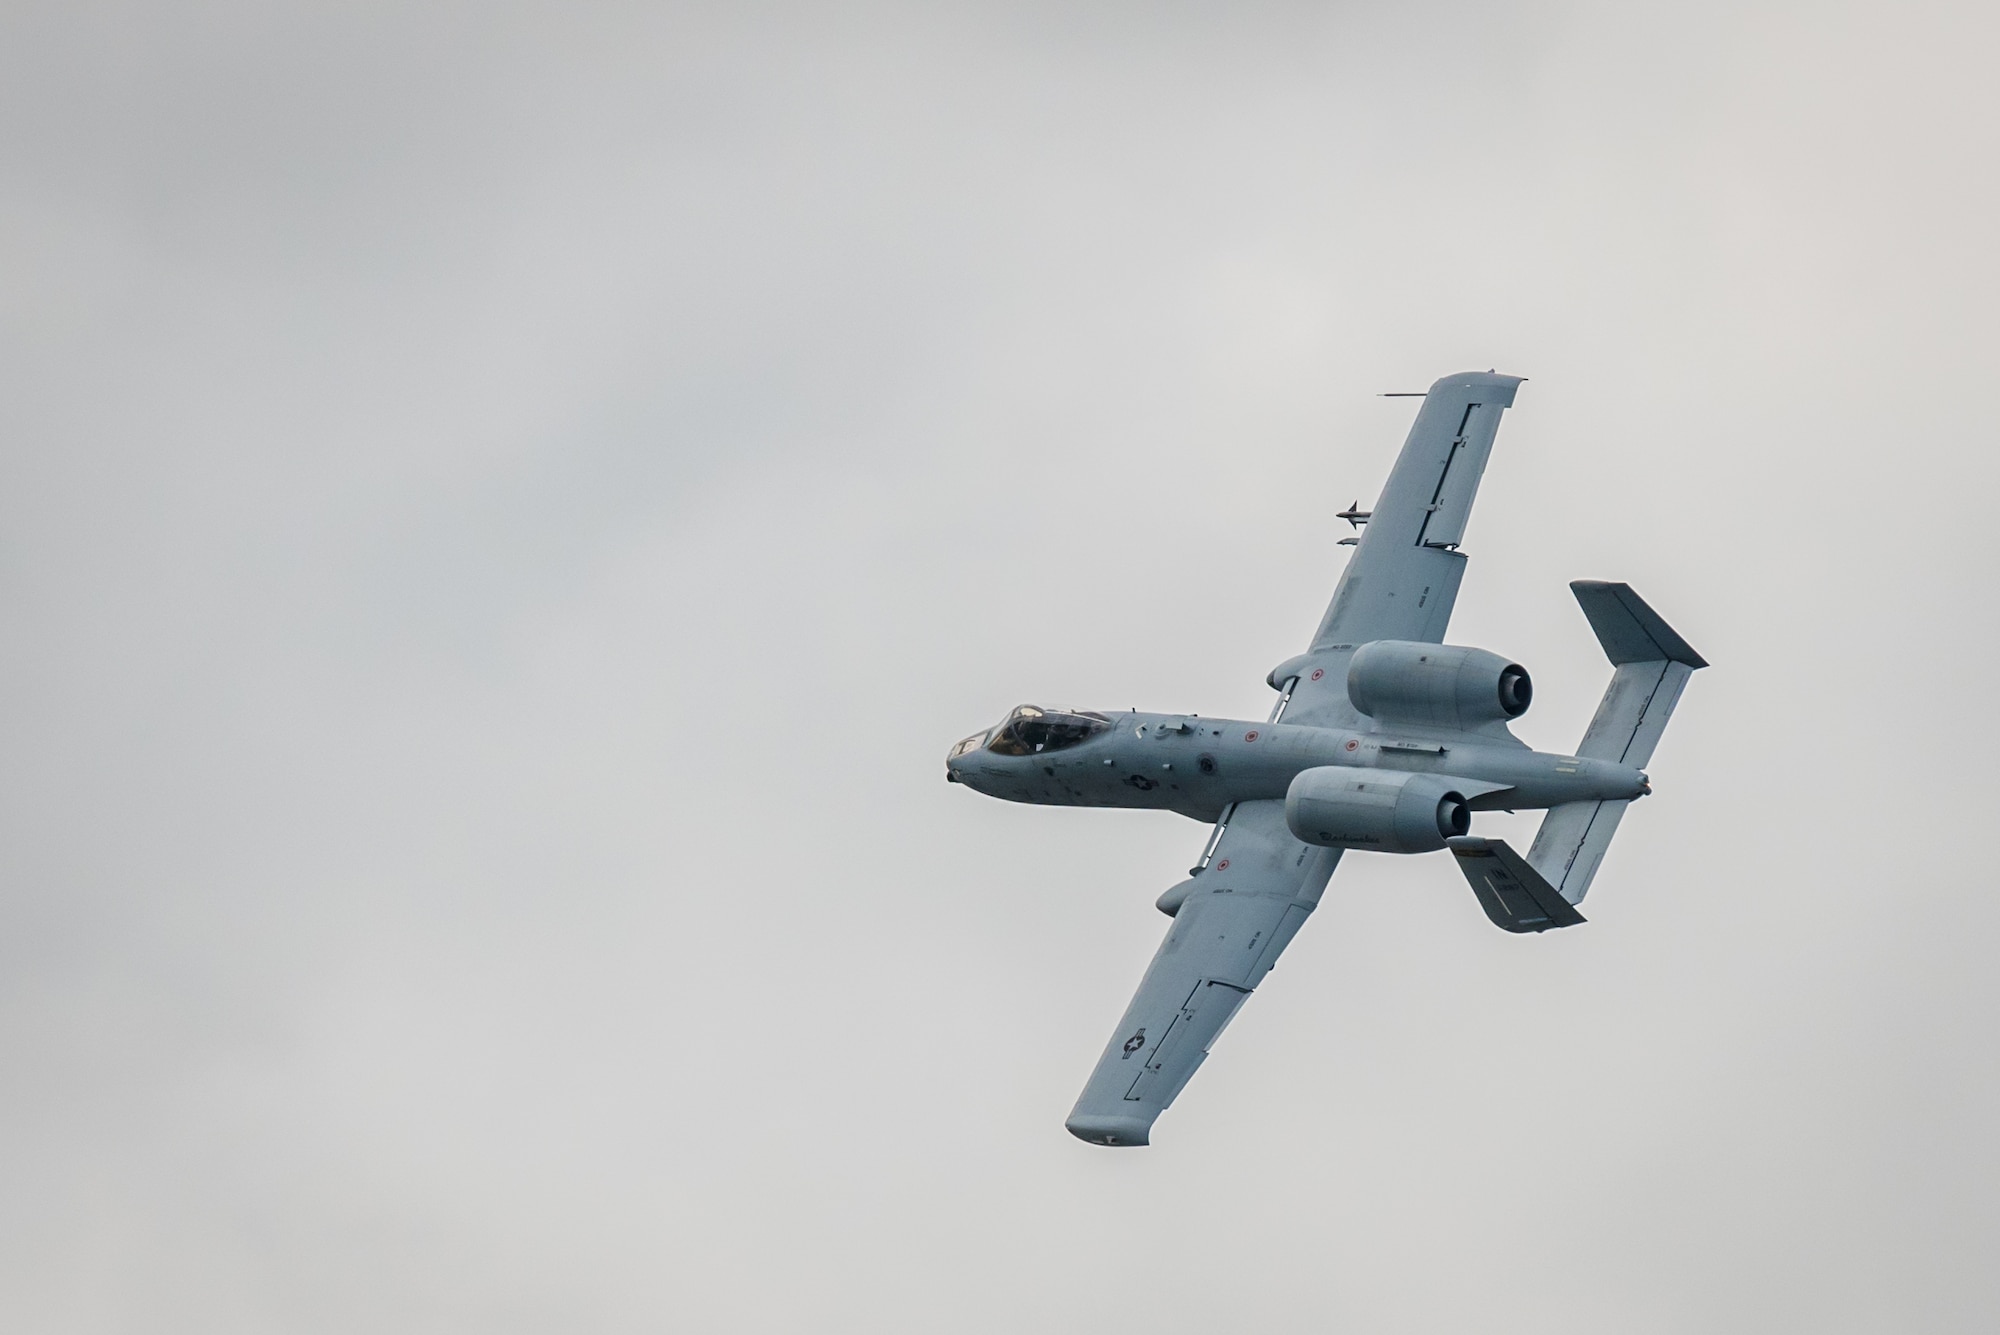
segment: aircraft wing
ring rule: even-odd
[[[1286,827],[1282,799],[1239,803],[1228,815],[1205,870],[1187,884],[1171,926],[1067,1122],[1069,1131],[1092,1144],[1147,1145],[1152,1123],[1173,1100],[1206,1057],[1211,1045],[1314,909],[1340,857],[1339,849],[1311,847],[1295,839]]]
[[[1284,715],[1284,721],[1338,727],[1358,725],[1345,688],[1347,661],[1355,647],[1379,639],[1443,642],[1466,561],[1458,549],[1503,411],[1512,405],[1520,378],[1486,373],[1463,373],[1439,379],[1429,391],[1308,651],[1273,671],[1271,684],[1282,689],[1287,679],[1298,678]]]

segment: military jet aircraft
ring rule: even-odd
[[[1533,683],[1523,667],[1488,650],[1442,644],[1467,559],[1458,549],[1503,410],[1513,404],[1520,378],[1472,372],[1440,379],[1431,388],[1308,649],[1268,673],[1279,700],[1267,722],[1203,718],[1192,714],[1116,713],[1025,705],[949,750],[947,778],[991,796],[1025,803],[1171,810],[1214,826],[1196,867],[1156,903],[1174,921],[1065,1125],[1076,1137],[1101,1146],[1139,1146],[1313,910],[1345,850],[1411,854],[1448,850],[1490,921],[1508,932],[1534,933],[1584,922],[1577,908],[1630,802],[1651,792],[1646,766],[1688,678],[1706,662],[1626,584],[1581,580],[1570,585],[1615,672],[1575,755],[1534,752],[1507,727],[1529,707]],[[1547,809],[1528,854],[1469,832],[1474,811]]]

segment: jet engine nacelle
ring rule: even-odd
[[[1480,649],[1384,639],[1362,645],[1352,656],[1347,678],[1347,690],[1355,709],[1379,721],[1435,728],[1465,730],[1518,717],[1526,711],[1532,698],[1532,682],[1525,669],[1498,655]]]
[[[1285,806],[1286,821],[1294,837],[1310,844],[1400,853],[1432,852],[1444,848],[1448,837],[1467,834],[1471,815],[1465,799],[1449,779],[1427,774],[1336,766],[1303,770],[1289,785]]]

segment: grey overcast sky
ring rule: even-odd
[[[1991,1332],[2000,1321],[2000,916],[1991,851],[2000,112],[1990,4],[723,4],[7,3],[0,24],[0,1326],[19,1332],[1533,1332]],[[1165,926],[1150,902],[1197,854],[1205,831],[1174,816],[1013,808],[943,784],[946,746],[1022,699],[1263,717],[1266,669],[1304,646],[1342,564],[1335,509],[1374,496],[1413,413],[1385,392],[1488,366],[1530,377],[1493,453],[1453,637],[1526,661],[1539,685],[1527,741],[1572,747],[1608,674],[1565,582],[1630,579],[1717,665],[1696,678],[1575,931],[1522,940],[1494,931],[1443,860],[1350,857],[1317,915],[1143,1152],[1083,1147],[1060,1124]]]

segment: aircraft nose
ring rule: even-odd
[[[945,763],[947,783],[961,783],[965,781],[960,772],[964,757],[970,749],[971,739],[965,739],[955,744],[948,751]]]

